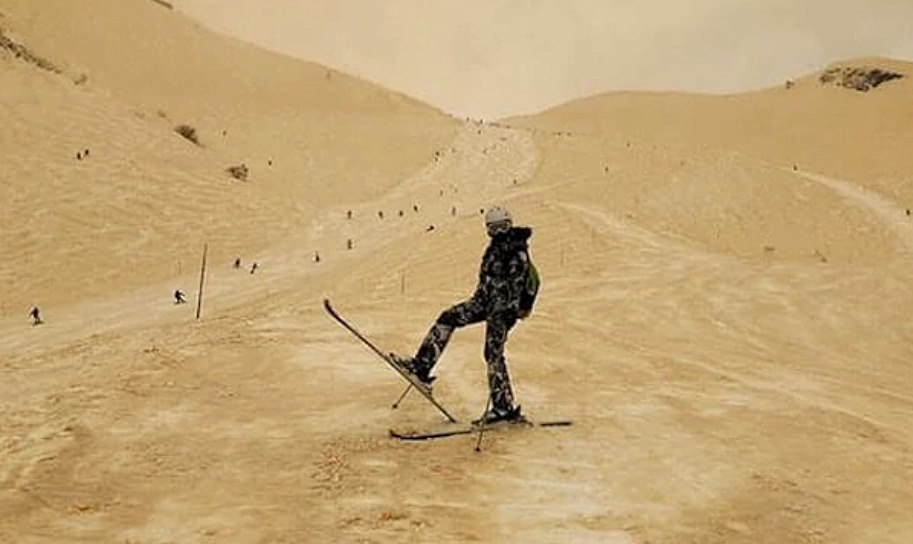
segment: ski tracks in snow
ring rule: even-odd
[[[854,204],[867,210],[879,218],[894,231],[909,253],[913,256],[913,223],[907,218],[903,209],[892,200],[874,191],[862,187],[852,182],[815,173],[805,172],[791,172],[802,178],[827,187]],[[784,172],[790,170],[783,168]]]

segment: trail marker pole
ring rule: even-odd
[[[203,253],[202,258],[200,280],[199,284],[197,305],[196,312],[196,320],[200,320],[202,301],[203,291],[205,275],[206,261],[207,257],[208,243],[204,243]]]

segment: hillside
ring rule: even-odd
[[[211,241],[216,262],[228,262],[239,254],[248,259],[277,242],[293,242],[289,235],[309,224],[317,210],[329,203],[356,202],[379,195],[418,167],[453,135],[454,122],[431,107],[321,66],[286,58],[203,31],[190,21],[148,0],[65,2],[6,1],[0,2],[0,28],[14,48],[0,48],[0,67],[5,83],[0,91],[0,105],[7,114],[2,142],[5,166],[1,174],[0,244],[7,256],[0,265],[5,315],[18,317],[32,304],[51,306],[189,273],[198,265],[203,242]],[[225,169],[244,164],[250,173],[246,182],[235,181]],[[175,133],[179,124],[193,127],[199,146]],[[53,70],[35,63],[31,57],[44,60]],[[116,45],[98,36],[117,36]]]
[[[886,82],[866,93],[819,81],[826,70],[795,79],[792,85],[735,95],[698,95],[651,93],[611,93],[585,98],[554,107],[536,116],[509,120],[512,124],[539,128],[544,131],[564,131],[582,134],[613,135],[616,139],[702,146],[720,150],[735,151],[785,167],[796,165],[804,169],[857,181],[890,197],[913,204],[913,159],[907,151],[913,142],[907,119],[913,115],[913,63],[881,58],[863,58],[836,62],[832,67],[881,68],[907,76],[900,79]]]
[[[913,206],[913,159],[907,151],[913,143],[913,131],[903,120],[913,116],[909,77],[887,82],[865,93],[819,81],[823,72],[803,77],[786,87],[728,96],[645,93],[611,93],[570,102],[535,116],[505,120],[508,125],[533,129],[544,157],[541,175],[550,180],[567,180],[577,190],[619,214],[629,214],[660,230],[680,234],[710,248],[745,255],[770,255],[876,262],[894,255],[900,240],[894,223],[906,229],[905,210]],[[852,183],[850,190],[880,204],[888,220],[861,213],[851,198],[814,178],[815,174]],[[913,64],[882,59],[844,61],[838,65],[880,66],[902,73],[913,74]]]

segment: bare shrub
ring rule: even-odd
[[[241,181],[247,181],[249,171],[247,166],[243,162],[242,164],[228,167],[226,171],[234,178]]]
[[[3,29],[0,29],[0,50],[7,50],[17,58],[33,64],[42,69],[58,74],[62,73],[62,70],[48,60],[36,54],[27,47],[21,44],[4,34]]]
[[[197,145],[201,145],[198,138],[197,133],[195,128],[186,124],[182,124],[175,127],[174,131],[186,139]]]

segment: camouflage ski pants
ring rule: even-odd
[[[427,334],[419,348],[415,358],[416,362],[429,371],[437,362],[455,329],[468,325],[485,321],[486,327],[484,355],[487,365],[487,372],[492,406],[499,409],[508,409],[513,407],[514,400],[504,354],[504,346],[509,332],[518,319],[510,312],[503,312],[488,314],[484,302],[473,297],[442,312]]]

